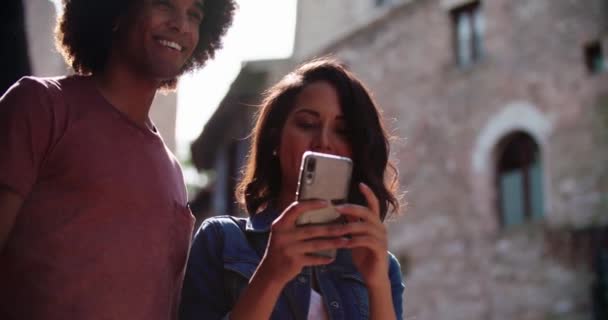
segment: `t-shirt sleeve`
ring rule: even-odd
[[[52,110],[51,100],[44,84],[32,78],[22,78],[10,88],[0,99],[0,187],[10,189],[25,198],[30,192],[37,179],[40,168],[49,150],[52,128]]]

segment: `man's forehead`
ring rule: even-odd
[[[204,7],[205,0],[195,0],[192,2],[192,6],[193,5],[200,8],[201,9],[205,8]],[[152,0],[144,0],[139,2],[144,2],[149,1],[147,2],[152,2]]]

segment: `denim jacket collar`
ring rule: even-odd
[[[265,248],[268,240],[270,226],[280,212],[268,210],[260,213],[248,219],[226,216],[213,217],[205,221],[196,236],[188,263],[188,269],[184,283],[181,312],[193,318],[206,319],[217,319],[227,315],[250,280],[259,264],[261,257],[255,248]],[[358,320],[369,319],[369,299],[366,285],[352,262],[351,250],[338,250],[335,261],[325,266],[306,267],[285,286],[276,302],[271,319],[284,319],[297,320],[306,315],[310,302],[311,285],[315,274],[330,320]],[[399,265],[392,255],[389,274],[396,313],[400,317],[402,313],[402,286]]]

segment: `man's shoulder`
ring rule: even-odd
[[[25,87],[50,88],[59,88],[63,87],[65,83],[71,81],[73,81],[77,78],[74,76],[65,76],[47,77],[27,76],[23,76],[10,88],[17,87]]]
[[[33,95],[41,93],[45,89],[46,85],[44,79],[44,78],[35,77],[31,76],[24,76],[17,81],[11,86],[6,90],[2,96],[2,100],[5,100],[11,97],[30,97]]]
[[[27,114],[31,111],[38,111],[41,105],[47,104],[48,99],[47,86],[50,84],[45,82],[44,78],[28,76],[21,78],[10,87],[0,98],[0,110],[4,113],[19,115]]]
[[[10,87],[8,89],[3,96],[11,96],[22,97],[32,99],[35,97],[39,100],[42,95],[51,96],[58,95],[65,91],[65,89],[73,85],[77,85],[86,81],[85,77],[73,75],[75,76],[40,77],[32,76],[24,76],[17,81]]]

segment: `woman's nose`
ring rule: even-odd
[[[327,152],[325,153],[332,151],[332,143],[330,134],[331,134],[328,129],[321,129],[317,134],[314,139],[312,149],[318,151]]]

